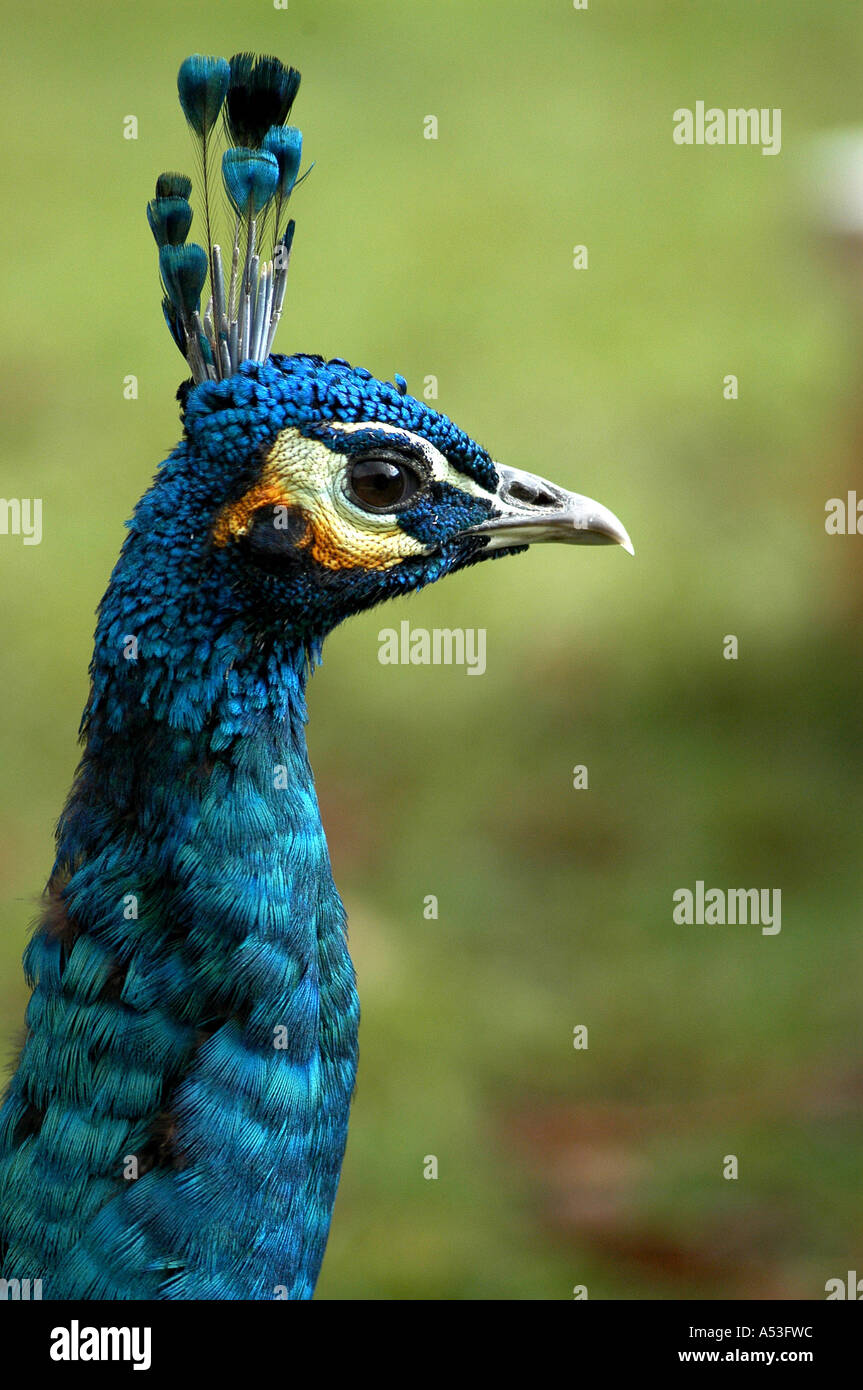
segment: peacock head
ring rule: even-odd
[[[532,474],[501,465],[447,417],[408,394],[402,377],[391,384],[341,360],[275,355],[265,362],[245,362],[230,378],[201,384],[186,394],[184,414],[187,444],[199,475],[211,478],[206,515],[197,519],[195,530],[207,534],[207,563],[222,574],[234,597],[263,624],[284,620],[302,637],[316,638],[347,616],[482,560],[521,550],[534,542],[559,541],[577,544],[619,544],[631,551],[630,539],[618,519],[600,504]]]
[[[499,463],[444,415],[409,395],[403,377],[386,383],[338,358],[270,355],[284,297],[295,223],[284,218],[301,176],[302,136],[287,121],[301,78],[275,58],[238,54],[229,60],[193,56],[180,66],[179,98],[198,147],[206,246],[189,243],[191,181],[182,174],[161,174],[147,216],[158,246],[165,318],[193,377],[180,391],[186,438],[135,515],[132,532],[158,542],[141,554],[140,581],[168,587],[154,571],[179,556],[197,604],[210,594],[221,615],[242,625],[254,641],[286,627],[308,646],[346,616],[472,564],[544,541],[632,546],[624,527],[607,508],[544,479]],[[219,165],[234,224],[228,256],[211,234],[215,218],[214,163],[220,132],[227,143]]]

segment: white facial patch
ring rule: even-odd
[[[283,506],[299,511],[307,522],[306,535],[297,544],[308,549],[314,560],[330,569],[358,568],[387,570],[407,558],[429,554],[429,547],[400,528],[397,513],[369,513],[351,499],[347,486],[349,456],[330,449],[323,441],[307,438],[294,426],[281,430],[269,452],[259,482],[237,502],[222,510],[214,529],[214,540],[218,546],[246,533],[254,513],[263,506]],[[411,446],[424,459],[433,480],[449,483],[472,496],[493,500],[493,495],[450,465],[442,453],[423,437],[386,422],[328,422],[327,429],[347,433],[364,431]]]

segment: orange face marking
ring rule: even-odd
[[[247,533],[252,515],[259,509],[266,506],[293,505],[285,490],[284,486],[268,463],[259,482],[236,502],[225,506],[219,514],[213,529],[213,542],[221,548],[231,541]]]
[[[331,570],[364,569],[386,571],[409,557],[425,553],[425,546],[402,530],[396,519],[385,516],[362,516],[346,500],[343,490],[344,457],[331,452],[321,441],[308,440],[293,426],[281,431],[270,452],[258,481],[242,498],[222,509],[213,528],[213,542],[221,548],[247,532],[254,512],[263,507],[287,506],[304,517],[307,531],[299,543],[319,565]]]
[[[297,504],[289,495],[271,465],[267,465],[261,480],[235,503],[227,505],[219,514],[212,533],[215,545],[221,548],[247,533],[252,516],[261,508],[283,506],[299,510]],[[317,518],[317,524],[308,520],[306,534],[296,544],[307,549],[315,560],[326,568],[337,570],[355,567],[382,568],[387,567],[373,553],[347,556],[338,535],[333,535],[327,524],[329,518],[322,515]]]

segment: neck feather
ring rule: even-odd
[[[28,1020],[31,1031],[16,1081],[40,1114],[59,1106],[99,1130],[101,1142],[72,1160],[63,1132],[41,1128],[34,1153],[43,1169],[72,1164],[80,1200],[71,1198],[51,1258],[56,1296],[120,1297],[261,1298],[310,1296],[322,1257],[343,1152],[356,1064],[358,1010],[342,906],[334,887],[305,746],[305,682],[313,654],[286,641],[252,644],[236,622],[200,643],[191,611],[168,643],[133,610],[117,573],[101,613],[92,670],[93,689],[83,722],[85,754],[60,826],[46,922],[30,944],[27,965],[36,986]],[[91,1233],[92,1184],[102,1185],[97,1237]],[[85,1064],[80,1037],[98,1038],[99,1047]],[[82,1073],[99,1068],[99,1087]]]

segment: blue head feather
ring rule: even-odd
[[[225,110],[226,127],[231,143],[236,146],[258,148],[271,127],[283,125],[288,118],[300,85],[300,73],[272,56],[255,57],[253,53],[244,52],[234,55],[230,61],[230,77]]]
[[[180,65],[177,84],[181,106],[198,142],[206,265],[204,280],[197,286],[199,255],[193,251],[188,258],[164,258],[163,279],[172,308],[165,313],[173,339],[186,358],[195,382],[230,377],[245,359],[260,360],[268,357],[284,301],[293,224],[280,236],[283,208],[297,184],[302,150],[302,134],[294,127],[283,129],[300,85],[300,74],[273,57],[241,53],[229,60],[192,55]],[[189,232],[191,182],[184,174],[162,173],[156,183],[156,197],[147,207],[148,222],[159,248],[183,245]],[[224,110],[224,128],[232,144],[221,156],[223,183],[235,215],[230,252],[225,258],[212,221],[211,174],[219,111]],[[208,311],[190,333],[189,322],[209,276]],[[271,203],[275,205],[274,221],[266,215]],[[274,238],[268,255],[267,236]]]
[[[179,312],[167,295],[163,295],[162,302],[162,309],[165,320],[174,341],[180,352],[185,356],[187,348],[187,336]]]
[[[159,258],[160,271],[168,298],[184,320],[190,320],[200,306],[200,299],[207,273],[207,258],[205,250],[195,243],[185,245],[175,245],[167,244],[160,247]]]
[[[240,217],[257,216],[275,194],[279,183],[279,165],[274,155],[266,151],[249,148],[229,148],[222,156],[222,172],[226,190],[232,206]]]
[[[193,55],[184,60],[179,70],[177,82],[179,98],[184,113],[191,128],[203,140],[215,124],[226,96],[230,75],[230,68],[225,59]]]
[[[147,213],[148,221],[157,244],[160,248],[167,245],[179,246],[185,243],[192,221],[192,209],[186,198],[173,196],[171,197],[158,197],[147,204]]]
[[[289,260],[295,232],[295,221],[292,217],[288,222],[285,231],[277,244],[277,250],[281,247],[281,257],[286,263]]]
[[[175,197],[189,200],[192,188],[192,180],[185,175],[174,172],[166,172],[159,175],[156,182],[155,194],[157,199]]]
[[[277,192],[280,199],[285,200],[289,197],[298,176],[302,153],[302,133],[298,128],[290,127],[274,127],[269,130],[264,138],[262,148],[277,159],[279,174]]]

